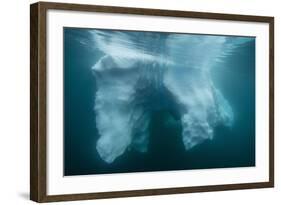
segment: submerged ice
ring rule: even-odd
[[[169,109],[180,122],[182,129],[182,140],[186,151],[206,140],[214,138],[214,128],[219,125],[231,126],[234,119],[232,108],[219,89],[215,86],[210,75],[211,69],[217,65],[240,45],[246,42],[248,38],[204,35],[170,34],[146,32],[127,32],[95,30],[91,32],[93,44],[102,54],[98,61],[94,63],[92,70],[96,80],[97,88],[94,107],[99,138],[95,146],[101,158],[107,163],[111,163],[119,156],[125,153],[127,149],[132,148],[144,153],[148,150],[149,136],[149,126],[152,113],[162,109]]]

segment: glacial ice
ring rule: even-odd
[[[96,80],[97,88],[94,107],[99,138],[95,146],[101,158],[107,163],[111,163],[128,149],[132,148],[144,153],[148,150],[149,136],[149,125],[152,112],[166,108],[173,110],[179,114],[182,128],[182,140],[186,151],[206,140],[214,138],[214,128],[218,125],[232,126],[234,119],[232,108],[221,92],[215,86],[209,72],[241,44],[247,42],[247,38],[206,35],[193,35],[116,31],[95,30],[91,31],[93,45],[103,54],[93,66],[92,70]]]

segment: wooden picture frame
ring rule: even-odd
[[[274,187],[274,17],[226,14],[180,11],[136,8],[115,7],[90,5],[38,2],[30,6],[30,199],[37,202],[46,202],[76,200],[97,199],[106,198],[139,196],[186,193],[216,191]],[[268,123],[269,129],[268,138],[268,158],[268,180],[263,181],[228,184],[221,184],[179,187],[172,187],[145,189],[97,192],[89,193],[78,193],[51,195],[47,193],[48,182],[47,178],[48,174],[47,143],[47,138],[48,128],[47,124],[48,108],[48,88],[47,77],[48,75],[47,62],[48,21],[47,14],[48,10],[65,11],[63,12],[76,11],[89,13],[94,12],[112,14],[122,14],[146,16],[157,16],[158,18],[169,17],[175,17],[183,19],[191,18],[195,19],[242,22],[262,23],[268,25],[269,65],[268,64],[269,82],[269,97],[269,110]]]

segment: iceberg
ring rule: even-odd
[[[134,149],[140,152],[147,152],[149,142],[149,126],[152,113],[158,110],[167,108],[178,114],[182,129],[182,141],[186,150],[190,149],[206,140],[211,140],[214,136],[215,126],[222,125],[231,127],[234,121],[234,115],[231,106],[220,91],[215,85],[210,74],[211,70],[231,54],[237,46],[247,42],[247,38],[209,35],[176,34],[172,33],[114,31],[104,30],[91,30],[93,47],[103,53],[91,68],[96,81],[97,89],[95,96],[94,108],[99,138],[96,144],[96,149],[101,159],[107,163],[111,163],[129,149]]]

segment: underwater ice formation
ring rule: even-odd
[[[96,118],[96,124],[99,134],[96,148],[101,158],[107,163],[111,163],[129,148],[133,148],[141,152],[146,152],[148,148],[150,115],[156,110],[167,108],[178,114],[182,128],[182,140],[186,150],[190,149],[205,140],[214,138],[214,128],[219,125],[231,126],[234,118],[232,108],[219,90],[215,87],[210,75],[210,69],[229,55],[237,45],[244,43],[248,39],[241,37],[227,37],[221,36],[170,34],[146,32],[127,32],[95,30],[91,32],[94,46],[103,54],[93,66],[92,70],[96,80],[97,88],[94,107]]]

